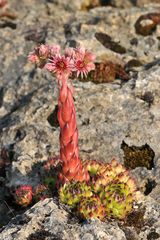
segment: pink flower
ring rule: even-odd
[[[32,62],[33,63],[34,63],[40,67],[42,66],[40,65],[44,66],[44,62],[48,59],[49,53],[49,46],[47,45],[42,44],[36,47],[35,48],[33,52],[29,53],[28,58],[28,60]]]
[[[82,78],[84,74],[86,77],[87,75],[90,71],[95,69],[95,63],[94,65],[95,55],[88,51],[84,48],[80,47],[82,48],[78,48],[74,51],[76,52],[75,54],[74,67],[76,72],[77,70],[77,78],[80,74],[81,76]]]
[[[54,57],[52,57],[54,58],[50,60],[51,62],[46,64],[45,67],[48,71],[55,73],[58,78],[62,76],[63,74],[63,76],[67,76],[68,77],[71,73],[73,70],[73,60],[71,58],[63,56],[58,55]]]
[[[37,49],[37,54],[40,58],[45,59],[47,59],[49,54],[49,46],[47,45],[41,44]]]
[[[56,55],[60,53],[60,46],[59,45],[51,44],[53,45],[49,45],[49,47],[50,57],[54,57]]]
[[[38,65],[40,61],[39,58],[35,53],[36,52],[30,52],[28,56],[28,60],[33,63]]]
[[[65,56],[68,57],[72,58],[72,60],[75,56],[75,49],[73,48],[68,48],[66,49],[65,50]]]
[[[58,45],[45,45],[43,44],[36,47],[33,52],[30,53],[28,57],[29,60],[37,65],[41,68],[45,67],[49,72],[56,74],[57,79],[59,83],[64,80],[68,78],[73,71],[77,71],[77,78],[80,74],[82,76],[80,77],[86,76],[90,71],[95,69],[95,63],[94,65],[95,55],[90,52],[84,48],[83,47],[77,48],[69,48],[65,50],[64,55],[60,55],[60,46]]]

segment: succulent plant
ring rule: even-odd
[[[132,211],[132,206],[137,194],[136,186],[134,181],[125,167],[114,159],[109,163],[105,164],[92,160],[82,162],[79,156],[78,137],[78,132],[76,118],[76,112],[73,97],[73,89],[72,82],[68,82],[68,78],[73,76],[76,72],[77,78],[80,74],[81,77],[86,76],[91,71],[95,69],[95,63],[94,65],[95,56],[89,51],[82,47],[76,48],[68,48],[61,54],[59,45],[45,45],[43,44],[38,46],[29,54],[28,58],[31,62],[36,64],[40,69],[45,68],[53,75],[55,75],[59,90],[58,107],[58,119],[60,127],[60,154],[59,158],[52,158],[44,165],[44,169],[46,172],[44,179],[44,184],[51,188],[58,187],[59,189],[59,195],[61,202],[67,204],[73,208],[75,207],[83,218],[98,218],[102,220],[107,216],[122,219],[130,212]],[[27,204],[31,201],[32,197],[31,191],[24,188],[23,191],[17,191],[17,202],[21,202],[21,205]],[[39,186],[36,190],[36,194],[41,196],[46,191],[45,187]]]
[[[129,184],[123,182],[113,181],[113,182],[104,187],[103,191],[101,191],[99,195],[101,200],[105,207],[107,216],[110,217],[112,217],[118,219],[123,219],[131,212],[133,207],[133,203],[135,199],[135,190],[132,189]]]
[[[23,206],[23,207],[27,207],[32,201],[33,192],[32,187],[33,186],[27,185],[23,185],[16,189],[14,196],[15,200],[17,204]]]
[[[51,193],[49,189],[48,190],[48,186],[47,188],[44,184],[38,184],[35,189],[34,194],[34,198],[36,202],[41,201],[39,200],[44,200],[46,198],[51,197]]]
[[[46,176],[43,181],[46,186],[51,190],[55,189],[57,182],[57,177],[55,176]]]
[[[67,184],[60,188],[59,192],[60,200],[64,203],[72,207],[76,207],[79,213],[82,218],[98,218],[102,220],[106,217],[109,218],[123,219],[132,211],[133,207],[133,202],[136,201],[137,192],[137,188],[134,179],[130,175],[129,171],[127,171],[123,165],[119,163],[115,159],[110,162],[112,163],[104,164],[100,163],[94,160],[88,162],[84,162],[84,167],[89,173],[91,177],[89,183],[81,182],[71,182]]]
[[[97,218],[103,221],[106,216],[106,212],[105,208],[102,203],[99,197],[95,195],[94,197],[94,195],[87,198],[83,198],[80,202],[78,206],[78,212],[83,219],[88,219],[95,218],[93,219]]]
[[[126,171],[125,167],[121,164],[119,163],[114,159],[112,159],[112,161],[110,163],[104,164],[105,165],[101,168],[100,169],[98,172],[99,175],[103,176],[107,176],[111,178],[112,180],[119,174],[124,172],[125,171]]]
[[[84,182],[71,182],[69,183],[65,183],[59,190],[59,195],[61,202],[67,204],[72,207],[74,207],[80,202],[82,198],[87,198],[91,196],[92,196],[92,190],[90,186],[89,186]]]
[[[47,186],[52,192],[54,188],[55,190],[57,186],[58,188],[58,175],[61,170],[62,166],[62,162],[60,160],[58,156],[53,156],[55,157],[51,156],[53,157],[49,157],[47,161],[44,163],[41,173],[42,177],[41,181],[45,184],[43,185]]]
[[[85,161],[83,164],[84,168],[89,172],[89,174],[91,177],[96,175],[100,168],[102,167],[102,163],[99,162],[95,160],[88,160],[89,161]]]
[[[113,158],[110,163],[111,167],[112,165],[113,170],[116,174],[117,175],[120,173],[124,173],[122,172],[126,171],[126,169],[122,164],[118,163],[118,161],[114,158]]]
[[[104,186],[108,185],[113,179],[108,176],[102,175],[98,175],[94,181],[92,182],[92,186],[95,192],[98,193],[102,190],[103,190]]]
[[[118,178],[119,178],[119,174],[121,174],[125,172],[126,170],[124,166],[116,161],[114,158],[110,163],[104,164],[98,169],[97,174],[94,180],[93,187],[95,192],[99,192],[101,189],[102,188],[107,185],[114,180]],[[127,174],[126,177],[127,179]],[[128,172],[127,173],[128,175]]]

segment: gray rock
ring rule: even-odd
[[[69,240],[92,239],[100,240],[104,239],[111,240],[117,239],[124,240],[126,239],[124,234],[122,230],[118,226],[116,223],[112,224],[108,223],[103,223],[97,220],[89,222],[84,222],[81,226],[77,223],[68,223],[69,219],[68,213],[64,209],[59,209],[52,199],[47,199],[42,202],[42,201],[38,203],[24,214],[23,216],[18,216],[10,222],[8,226],[2,231],[1,235],[1,239],[9,240],[12,239],[28,239],[32,237],[37,235],[38,240],[38,233],[40,234],[48,233],[49,239],[62,239]]]
[[[72,239],[80,240],[85,239],[104,240],[116,240],[118,239],[123,240],[128,239],[115,221],[109,222],[101,222],[98,220],[93,220],[79,224],[75,219],[71,220],[71,216],[62,208],[58,208],[58,206],[54,203],[53,199],[46,199],[43,201],[41,201],[28,210],[22,215],[19,215],[10,222],[2,231],[0,236],[2,240],[19,239],[17,240],[26,239],[31,239],[34,237],[43,236],[49,237],[45,239],[63,239],[67,240]],[[160,233],[160,224],[159,220],[160,214],[160,206],[150,198],[146,198],[142,205],[146,207],[144,218],[146,222],[143,231],[138,235],[144,239],[147,239],[147,235],[154,231],[158,234]]]

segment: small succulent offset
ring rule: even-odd
[[[31,205],[33,195],[33,191],[31,186],[29,185],[23,185],[16,189],[15,194],[14,193],[15,200],[17,204],[22,206],[23,207],[27,207],[30,203]]]
[[[76,113],[73,98],[73,87],[71,81],[67,82],[69,78],[76,73],[77,76],[86,77],[89,72],[95,69],[95,63],[94,65],[95,56],[89,51],[82,47],[76,48],[68,48],[62,54],[60,51],[60,45],[39,45],[29,55],[28,59],[42,69],[43,68],[47,70],[56,77],[59,90],[58,107],[58,119],[60,127],[60,154],[58,163],[61,167],[57,168],[58,173],[56,178],[60,201],[65,204],[76,210],[79,216],[85,219],[92,218],[98,218],[101,220],[108,218],[124,219],[133,209],[133,203],[136,201],[137,191],[136,183],[124,166],[123,166],[114,159],[109,163],[102,163],[95,160],[89,160],[84,162],[80,161],[78,143],[78,133],[76,121]],[[45,165],[46,168],[54,167],[54,161]],[[43,187],[42,192],[47,190]],[[41,192],[41,186],[40,190],[36,190]]]
[[[42,184],[38,184],[35,189],[34,192],[33,197],[36,203],[37,202],[41,200],[45,200],[43,199],[48,198],[52,196],[50,191],[48,187],[46,185]]]

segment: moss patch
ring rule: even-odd
[[[145,167],[150,170],[154,167],[154,158],[155,154],[153,150],[152,150],[148,144],[143,145],[139,147],[135,146],[129,146],[123,141],[121,145],[121,148],[124,152],[124,164],[126,168],[130,169],[134,169],[137,167]]]
[[[152,240],[159,239],[160,235],[156,232],[155,231],[151,231],[147,236],[147,240]]]
[[[137,233],[139,233],[140,232],[142,227],[145,226],[146,222],[144,219],[145,209],[146,208],[140,208],[139,210],[135,211],[134,211],[130,214],[128,216],[125,223],[126,226],[130,226],[134,227]]]

